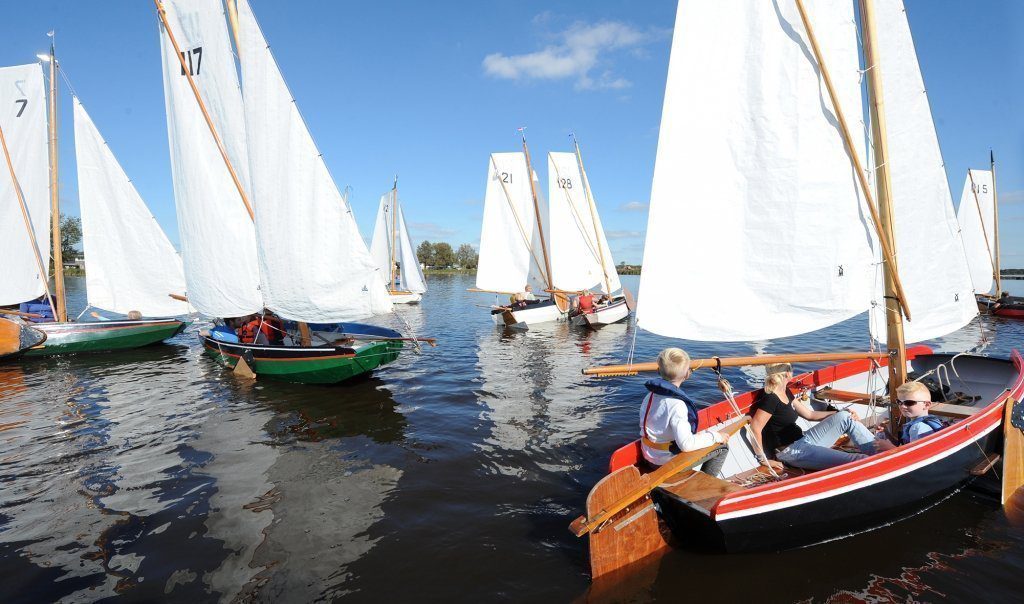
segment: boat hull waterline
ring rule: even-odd
[[[588,327],[595,329],[621,321],[629,316],[630,310],[624,297],[620,298],[605,306],[600,306],[596,307],[594,312],[576,315],[570,320],[574,326]]]
[[[355,347],[333,346],[296,347],[282,346],[269,346],[223,342],[208,336],[200,336],[205,352],[225,367],[233,369],[244,355],[250,367],[257,376],[292,382],[312,384],[326,384],[337,383],[372,371],[381,366],[397,359],[403,346],[401,342],[388,341],[370,342]]]
[[[188,323],[177,319],[143,319],[138,320],[53,323],[38,323],[31,326],[47,334],[45,342],[26,351],[25,356],[42,356],[81,353],[103,352],[136,348],[158,343],[174,336],[184,330]]]
[[[394,304],[417,304],[421,302],[423,296],[421,293],[413,292],[405,292],[391,291],[389,293],[391,302]]]
[[[973,413],[932,434],[907,445],[848,464],[750,488],[738,489],[722,496],[712,505],[694,503],[662,486],[652,491],[651,498],[660,506],[661,518],[680,542],[692,547],[728,552],[767,551],[810,545],[877,528],[916,514],[953,493],[977,476],[971,472],[1001,450],[1004,407],[1024,397],[1024,359],[1014,350],[1011,361],[971,356],[965,360],[995,376],[1007,376],[1006,386],[997,395],[974,405]],[[869,371],[868,361],[852,361],[796,377],[792,385],[819,387]],[[613,453],[610,472],[635,472],[641,458],[637,440]],[[700,430],[736,422],[728,402],[724,401],[700,411]],[[946,355],[930,355],[924,346],[907,351],[909,359],[950,358]],[[736,397],[741,411],[749,412],[758,390]]]
[[[545,301],[538,304],[528,306],[521,309],[510,309],[506,310],[496,309],[492,311],[491,316],[496,325],[509,327],[516,326],[526,326],[549,322],[566,320],[567,315],[552,301]]]

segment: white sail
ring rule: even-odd
[[[50,251],[50,213],[46,94],[41,66],[36,64],[0,68],[0,123],[16,176],[21,189],[44,267],[49,265]],[[27,231],[15,188],[6,161],[0,158],[0,256],[3,260],[3,276],[0,280],[0,305],[16,304],[37,298],[45,292],[46,276],[40,276],[34,249]]]
[[[191,89],[172,44],[161,26],[161,40],[164,86],[172,173],[183,260],[189,301],[201,313],[215,317],[234,317],[260,311],[264,306],[260,291],[254,227]],[[249,187],[248,169],[242,101],[222,3],[205,0],[166,0],[163,4],[168,22],[202,97],[203,101],[245,190]]]
[[[970,170],[965,182],[957,213],[957,217],[968,261],[972,282],[976,293],[984,294],[990,292],[994,287],[995,214],[992,173],[986,170]]]
[[[189,313],[188,304],[172,299],[168,294],[184,294],[186,287],[181,259],[148,209],[76,96],[73,100],[75,146],[84,253],[88,259],[86,278],[88,302],[91,306],[125,314],[134,309],[147,316],[176,315]]]
[[[819,329],[864,312],[869,306],[873,260],[865,204],[795,3],[693,0],[678,5],[656,162],[637,313],[639,326],[664,336],[711,341],[754,341],[794,335]],[[859,82],[857,34],[850,0],[826,0],[805,3],[845,115],[856,116],[862,107]]]
[[[379,275],[385,285],[389,285],[388,282],[391,278],[392,272],[392,249],[391,239],[392,235],[391,220],[391,200],[394,193],[393,189],[381,196],[370,247],[370,253]]]
[[[404,290],[416,293],[425,293],[427,289],[425,279],[416,254],[416,250],[410,238],[404,216],[404,211],[399,204],[398,213],[399,253],[401,285]]]
[[[347,321],[391,311],[392,305],[358,229],[302,118],[247,1],[238,0],[240,56],[250,163],[262,292],[266,306],[286,318],[300,321],[323,322]]]
[[[941,336],[965,326],[978,312],[973,289],[924,84],[902,0],[876,0],[877,44],[881,61],[882,93],[887,127],[887,144],[898,270],[913,320],[904,322],[904,336],[907,343],[919,342]],[[884,280],[878,279],[870,325],[877,340],[885,341]]]
[[[591,201],[575,153],[553,153],[548,153],[549,209],[550,232],[549,236],[552,279],[555,288],[570,291],[592,290],[611,294],[621,288],[609,247],[595,207],[591,207]]]
[[[537,231],[535,212],[525,157],[521,152],[491,154],[488,163],[488,176],[485,197],[476,285],[481,290],[512,293],[521,291],[528,282],[538,292],[546,286],[544,260]]]

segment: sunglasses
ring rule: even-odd
[[[926,401],[908,400],[900,400],[899,403],[900,404],[907,407],[912,407],[920,403],[924,403]]]

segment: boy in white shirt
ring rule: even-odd
[[[697,431],[697,410],[692,400],[679,388],[691,374],[689,354],[678,348],[667,348],[658,355],[659,379],[648,380],[645,385],[649,393],[643,400],[640,410],[640,425],[643,457],[657,467],[667,462],[677,453],[706,448],[718,443],[727,444],[730,436],[725,432]],[[718,477],[728,454],[728,448],[724,447],[714,451],[701,467],[701,471]]]

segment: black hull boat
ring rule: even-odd
[[[608,567],[617,568],[657,553],[674,540],[664,537],[670,531],[676,544],[689,548],[722,552],[769,551],[810,545],[871,530],[922,512],[993,468],[1003,450],[1003,425],[1014,405],[1024,396],[1024,358],[1015,350],[1011,359],[935,354],[922,345],[907,351],[910,369],[921,374],[958,376],[948,386],[956,401],[934,404],[931,413],[947,420],[947,427],[892,450],[829,469],[812,472],[787,467],[776,479],[759,466],[747,439],[740,432],[731,440],[725,480],[686,470],[651,491],[650,496],[618,514],[591,534],[591,560],[595,578]],[[870,382],[871,360],[857,360],[799,375],[789,384],[792,390],[810,389],[813,401],[847,401],[864,416],[869,416],[868,394],[857,397],[851,389],[862,393]],[[623,483],[642,483],[649,469],[643,461],[638,440],[613,452],[609,476],[596,485],[588,498],[588,514],[593,515],[623,493]],[[726,400],[699,411],[699,429],[724,429],[741,421]],[[752,391],[734,398],[742,414],[748,413],[762,391]],[[654,526],[644,512],[658,510],[658,531]],[[887,414],[887,406],[878,404],[876,410]],[[649,535],[629,534],[645,530]]]

